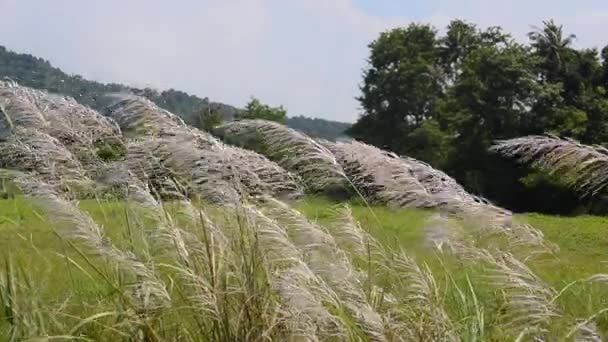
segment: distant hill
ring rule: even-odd
[[[296,116],[294,117],[289,117],[286,122],[287,126],[302,132],[312,137],[334,140],[345,135],[345,131],[351,126],[351,124],[340,122],[302,116]]]
[[[124,92],[129,92],[144,96],[151,100],[159,106],[180,116],[189,124],[198,126],[199,113],[205,110],[213,110],[222,113],[225,120],[231,121],[241,109],[227,104],[212,101],[174,89],[159,91],[148,88],[141,89],[121,84],[111,83],[107,84],[88,80],[78,75],[70,75],[58,68],[52,66],[49,61],[27,54],[15,53],[0,45],[0,79],[8,78],[17,82],[21,85],[71,96],[79,102],[102,112],[112,100],[105,95],[109,93]],[[299,116],[288,119],[288,126],[306,133],[312,136],[333,140],[341,136],[349,124],[336,122],[320,119]]]

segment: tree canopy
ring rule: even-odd
[[[471,191],[488,197],[510,208],[559,212],[571,211],[579,202],[562,188],[559,181],[536,175],[526,176],[526,170],[487,151],[493,141],[532,134],[550,133],[575,138],[587,144],[608,144],[608,46],[600,53],[594,49],[574,49],[575,36],[552,20],[545,21],[542,27],[530,32],[528,45],[518,42],[499,27],[483,29],[462,20],[453,20],[442,34],[427,24],[413,24],[381,33],[369,46],[370,52],[369,63],[364,72],[359,101],[364,111],[348,133],[355,138],[395,152],[424,160],[454,176]]]
[[[287,110],[282,106],[276,107],[272,107],[266,104],[262,103],[258,98],[252,97],[250,101],[246,104],[245,108],[237,117],[241,119],[260,119],[282,123],[285,123],[287,116]]]

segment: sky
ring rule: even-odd
[[[281,0],[13,0],[0,0],[0,44],[13,51],[32,54],[46,59],[64,71],[99,81],[124,83],[140,87],[146,86],[160,89],[175,88],[217,101],[241,107],[253,96],[270,105],[284,105],[291,115],[303,115],[353,123],[361,112],[356,98],[368,55],[368,45],[382,31],[414,22],[434,24],[440,31],[451,19],[460,18],[477,24],[482,28],[499,25],[523,42],[532,25],[541,26],[543,20],[551,18],[564,25],[566,32],[577,34],[577,47],[602,47],[608,43],[608,0]]]

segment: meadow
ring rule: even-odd
[[[254,262],[257,253],[261,260],[269,250],[261,238],[256,242],[244,240],[252,237],[247,227],[256,224],[238,207],[228,209],[210,204],[196,204],[207,217],[204,221],[184,213],[184,203],[170,203],[164,206],[164,219],[154,218],[127,202],[86,200],[78,203],[82,212],[91,217],[114,247],[133,254],[133,260],[143,260],[146,267],[153,268],[154,279],[166,286],[169,304],[159,305],[153,291],[147,292],[150,307],[140,313],[130,294],[140,280],[114,259],[118,256],[92,250],[93,246],[76,239],[76,222],[48,209],[26,197],[0,200],[0,244],[1,254],[0,293],[0,340],[185,340],[204,341],[249,339],[268,340],[287,337],[280,331],[286,328],[276,316],[281,308],[272,308],[272,290],[267,283],[268,272]],[[391,259],[403,251],[421,269],[415,270],[400,266],[421,276],[420,285],[432,287],[418,290],[432,297],[427,305],[443,310],[447,323],[436,322],[438,318],[413,304],[410,291],[401,295],[408,319],[415,319],[421,330],[414,334],[418,340],[436,339],[441,340],[447,336],[468,341],[493,341],[509,339],[509,334],[501,330],[506,294],[496,288],[484,267],[474,264],[469,265],[442,251],[428,239],[436,211],[416,209],[392,209],[382,206],[369,206],[356,202],[351,204],[353,220],[381,244]],[[606,272],[605,251],[608,244],[608,219],[602,216],[560,217],[535,214],[517,215],[516,220],[530,223],[544,233],[546,240],[557,245],[556,253],[536,257],[527,265],[550,287],[556,289],[554,300],[562,317],[549,335],[549,340],[561,339],[573,326],[560,326],[569,317],[588,318],[608,307],[608,285],[586,281],[594,275]],[[230,251],[213,251],[213,245],[201,255],[187,257],[198,265],[179,263],[179,247],[168,242],[163,246],[158,231],[165,223],[208,240],[216,227],[239,238],[231,243]],[[347,227],[342,204],[323,197],[308,197],[293,204],[310,222],[330,231],[337,241],[347,241],[335,225]],[[386,272],[373,269],[373,251],[365,251],[362,259],[351,258],[366,296],[380,313],[384,304],[374,301],[374,291],[366,289],[370,282],[385,289],[391,288],[395,280],[390,273],[405,270],[395,266]],[[330,339],[369,340],[369,335],[347,325],[349,331],[335,334]],[[357,316],[347,311],[348,304],[339,302],[325,305],[341,312],[345,321],[357,320]],[[608,322],[600,315],[596,321],[599,331],[607,332]],[[248,308],[242,306],[247,299],[255,302]],[[213,324],[209,317],[221,314],[230,315],[216,318]],[[450,331],[429,331],[442,326]],[[193,274],[183,274],[186,266]],[[256,313],[252,318],[241,316]],[[344,251],[353,251],[344,245]]]
[[[513,213],[471,193],[445,173],[424,162],[352,140],[336,142],[315,139],[278,123],[259,119],[235,120],[202,132],[143,97],[119,93],[104,115],[71,99],[0,81],[0,222],[0,341],[84,340],[97,341],[601,341],[608,331],[608,274],[605,270],[606,217],[558,217]],[[492,151],[532,165],[560,179],[583,196],[592,196],[607,186],[608,154],[601,148],[549,136],[532,136],[497,142]]]

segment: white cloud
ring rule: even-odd
[[[406,25],[412,20],[444,26],[451,18],[458,17],[477,22],[482,26],[501,25],[523,40],[531,23],[540,23],[544,14],[555,17],[580,36],[579,45],[601,45],[602,26],[607,20],[608,9],[603,5],[604,12],[578,3],[575,11],[569,11],[549,0],[531,1],[515,0],[510,2],[473,0],[439,3],[431,15],[420,17],[415,13],[386,17],[374,16],[355,6],[352,0],[185,0],[169,2],[157,0],[126,0],[90,1],[68,0],[41,1],[31,0],[0,0],[0,13],[4,14],[0,28],[0,43],[13,50],[32,53],[50,60],[62,69],[102,81],[112,81],[165,88],[174,87],[219,101],[242,106],[252,94],[271,104],[284,104],[292,114],[303,114],[353,122],[358,112],[355,98],[368,52],[367,45],[380,31],[399,25]]]

